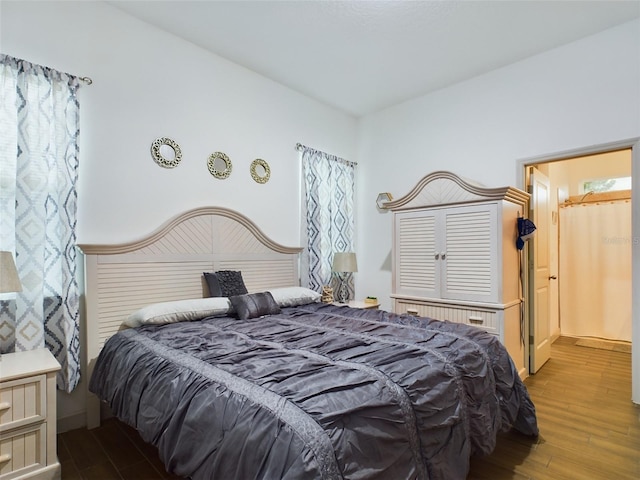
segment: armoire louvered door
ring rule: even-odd
[[[440,298],[485,302],[498,302],[497,247],[497,207],[495,203],[451,208],[441,211],[444,242],[440,255],[443,271]]]
[[[440,262],[435,257],[435,253],[439,248],[436,236],[437,232],[437,225],[439,218],[438,211],[419,212],[404,212],[397,217],[396,240],[398,247],[395,252],[396,256],[395,261],[397,266],[396,273],[397,290],[403,294],[411,296],[438,297],[440,293],[440,283],[441,275]]]
[[[396,294],[432,298],[489,302],[497,302],[497,271],[495,259],[497,254],[496,221],[496,204],[483,204],[479,205],[445,208],[437,208],[398,213],[397,217],[396,238]]]

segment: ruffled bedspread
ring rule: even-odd
[[[321,304],[284,308],[281,314],[248,320],[223,317],[159,326],[145,326],[123,331],[109,339],[98,358],[89,389],[109,404],[115,416],[137,429],[145,440],[156,445],[168,470],[180,476],[211,480],[294,479],[466,479],[471,454],[489,454],[495,447],[496,433],[514,428],[526,435],[538,435],[535,410],[507,352],[496,337],[469,326],[372,310],[364,310]]]

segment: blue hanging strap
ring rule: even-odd
[[[517,248],[521,251],[524,247],[525,241],[533,235],[536,229],[535,224],[530,220],[522,217],[518,217],[517,222],[518,233],[518,237],[516,243]]]

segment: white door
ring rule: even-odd
[[[535,168],[532,168],[532,173],[530,177],[529,192],[531,196],[531,207],[532,211],[530,217],[536,226],[536,232],[530,240],[529,251],[529,266],[530,340],[530,373],[536,373],[550,357],[551,345],[549,283],[550,264],[549,259],[549,218],[550,182],[548,178]]]

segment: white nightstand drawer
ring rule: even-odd
[[[11,429],[43,421],[45,420],[46,412],[46,375],[42,374],[31,377],[18,379],[0,383],[0,432],[4,432]]]
[[[45,348],[0,355],[0,480],[54,480],[60,478],[60,465],[57,459],[56,436],[56,375],[60,367],[51,353]]]
[[[42,469],[46,466],[46,446],[44,440],[46,436],[46,424],[42,424],[15,430],[9,434],[3,434],[0,443],[0,480],[7,480],[21,476]]]

